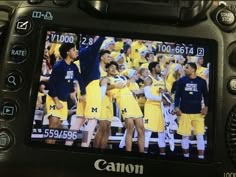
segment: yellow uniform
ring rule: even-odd
[[[77,91],[77,96],[78,100],[77,104],[76,115],[80,117],[84,117],[85,116],[84,112],[85,114],[85,110],[86,102],[80,102],[79,99],[80,95],[81,97],[80,90],[79,88]]]
[[[77,106],[76,115],[82,117],[84,117],[88,119],[99,118],[101,114],[101,92],[99,80],[95,80],[91,82],[86,86],[86,102],[79,102],[78,100]],[[78,96],[80,96],[80,91],[77,92]]]
[[[102,101],[101,115],[100,116],[98,119],[101,120],[105,120],[112,121],[113,119],[113,108],[112,97],[107,95],[105,95],[104,99]]]
[[[147,99],[146,103],[145,101],[144,111],[145,119],[144,124],[145,128],[154,132],[163,132],[164,130],[164,119],[161,107],[161,102]],[[165,84],[163,80],[157,80],[152,77],[153,76],[148,76],[152,79],[151,92],[152,94],[156,96],[160,96],[159,88],[160,89],[165,89]]]
[[[121,89],[115,89],[109,90],[109,95],[116,99],[118,105],[123,118],[123,119],[130,118],[139,118],[143,117],[143,115],[139,106],[131,91],[130,91],[128,87],[125,87]],[[114,83],[114,77],[109,77],[111,83]]]
[[[191,134],[192,128],[195,135],[203,135],[205,131],[204,126],[204,115],[200,114],[186,114],[182,113],[182,114],[179,118],[179,126],[177,132],[179,134],[185,136],[191,136]]]
[[[99,80],[95,80],[88,84],[86,88],[86,102],[77,102],[77,106],[76,115],[80,117],[85,117],[90,119],[94,118],[98,118],[99,119],[104,113],[102,112],[102,108],[107,106],[105,105],[104,107],[104,103],[101,102],[100,82]],[[100,71],[101,77],[105,77],[107,76],[107,72],[106,72],[100,67]],[[78,89],[77,94],[78,99],[80,96],[80,90]],[[92,99],[94,104],[92,105],[90,104]],[[77,63],[78,65],[76,66],[80,67],[79,62]],[[108,99],[106,98],[106,100],[110,100]],[[94,97],[94,100],[93,99]]]
[[[57,109],[55,103],[52,98],[53,97],[51,97],[48,95],[47,94],[46,101],[46,108],[47,116],[51,116],[60,118],[61,121],[66,120],[67,120],[68,113],[68,109],[67,102],[63,101],[60,101],[60,102],[63,106],[63,108],[59,109]]]
[[[95,80],[91,82],[86,86],[86,101],[85,112],[84,114],[87,119],[99,118],[101,114],[101,93],[100,82],[99,80]]]
[[[145,96],[141,95],[142,96],[137,96],[138,105],[141,107],[143,107],[146,101],[146,100]],[[139,90],[140,89],[138,84],[135,82],[134,83],[130,82],[129,87],[130,90],[132,91]]]
[[[145,103],[146,102],[146,98],[144,94],[140,96],[139,95],[138,102],[139,106],[142,108],[143,111]],[[143,82],[139,82],[138,86],[139,84],[139,88],[144,88],[144,80]]]

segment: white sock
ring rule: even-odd
[[[197,140],[197,149],[200,150],[205,150],[205,144],[204,140],[203,135],[198,135],[196,136]]]
[[[189,136],[182,136],[182,139],[181,144],[183,149],[189,149]]]
[[[166,147],[165,138],[165,133],[163,132],[158,132],[158,144],[160,148],[162,148]]]
[[[149,143],[151,135],[152,135],[152,131],[148,130],[145,130],[145,143],[144,147],[147,148],[149,147]]]
[[[127,130],[125,130],[125,131],[122,138],[121,139],[119,146],[119,148],[122,148],[120,149],[124,148],[125,144],[125,139],[127,132]]]

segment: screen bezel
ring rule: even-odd
[[[210,52],[209,56],[213,59],[209,61],[211,64],[209,83],[209,99],[209,111],[208,116],[210,120],[208,120],[208,126],[207,139],[208,154],[204,160],[188,159],[188,162],[196,163],[210,163],[213,159],[214,131],[215,120],[213,120],[214,114],[212,109],[216,107],[215,103],[214,98],[216,98],[216,84],[215,80],[217,72],[216,70],[217,66],[217,52],[213,51],[218,51],[217,46],[217,42],[212,39],[206,39],[200,38],[188,37],[169,35],[160,35],[155,33],[151,34],[141,33],[132,33],[112,31],[93,30],[89,29],[77,28],[66,28],[54,25],[52,28],[52,26],[42,27],[39,34],[40,40],[40,44],[35,65],[41,67],[36,67],[35,75],[38,80],[33,80],[31,87],[31,91],[29,97],[29,101],[31,106],[31,110],[29,116],[30,118],[28,123],[28,127],[25,140],[26,145],[34,148],[63,151],[71,151],[75,152],[79,154],[84,153],[93,155],[94,154],[100,154],[109,156],[113,156],[115,151],[117,157],[122,158],[128,158],[126,157],[137,158],[154,159],[158,158],[154,155],[147,154],[143,154],[132,152],[132,154],[123,151],[111,150],[105,150],[101,151],[97,149],[89,148],[79,148],[69,147],[62,145],[50,145],[38,143],[31,143],[31,133],[35,108],[35,105],[37,97],[39,82],[39,77],[40,77],[43,53],[45,45],[45,41],[48,31],[65,32],[70,33],[74,33],[77,31],[76,33],[91,35],[111,36],[113,37],[138,39],[149,40],[149,39],[153,41],[157,40],[161,41],[170,42],[176,41],[180,43],[189,43],[201,46],[207,46]],[[169,158],[168,155],[165,160],[176,161],[180,161],[183,159],[179,157],[173,157]],[[164,158],[159,157],[160,160]]]

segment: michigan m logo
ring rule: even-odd
[[[56,109],[56,105],[50,105],[50,109],[49,107],[50,110],[55,110]]]
[[[127,113],[127,109],[125,107],[122,111],[121,109],[122,113],[122,114]]]
[[[93,108],[92,106],[92,112],[98,112],[98,108]]]

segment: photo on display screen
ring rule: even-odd
[[[33,126],[31,141],[40,145],[49,144],[53,147],[60,146],[70,146],[77,150],[82,148],[97,149],[105,149],[109,152],[119,152],[130,151],[130,154],[139,152],[154,155],[177,157],[184,156],[193,159],[207,159],[209,151],[208,146],[208,123],[211,118],[208,113],[209,91],[209,75],[212,61],[211,57],[212,49],[206,43],[186,42],[179,40],[158,40],[126,38],[122,37],[91,35],[54,31],[47,31],[37,98],[34,115]],[[197,77],[191,78],[194,72]]]

